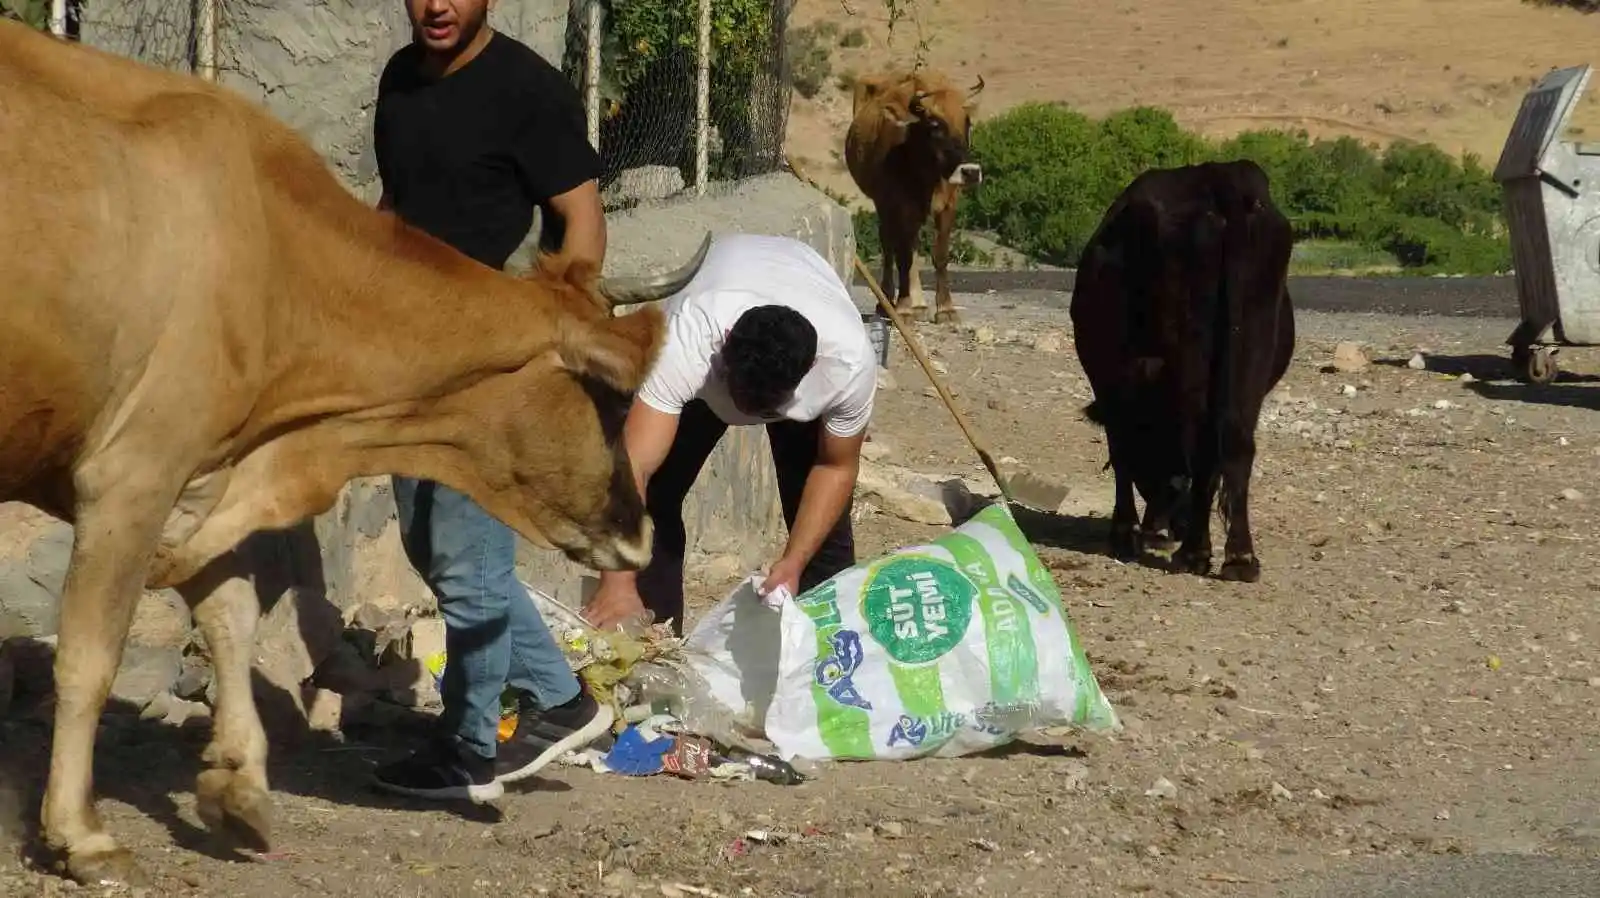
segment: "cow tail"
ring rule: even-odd
[[[1249,225],[1234,218],[1224,218],[1221,244],[1219,284],[1213,310],[1214,326],[1209,385],[1210,420],[1214,422],[1212,435],[1217,465],[1214,475],[1220,479],[1227,436],[1237,414],[1233,394],[1239,361],[1234,343],[1234,334],[1243,324],[1244,285],[1239,282],[1237,267],[1248,259],[1248,248],[1236,245],[1248,236],[1238,232]],[[1232,502],[1228,491],[1218,484],[1216,511],[1221,520],[1225,522],[1230,519]]]

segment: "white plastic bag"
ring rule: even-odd
[[[774,611],[765,606],[748,580],[703,618],[688,640],[693,665],[709,684],[713,697],[730,711],[759,722],[784,759],[902,759],[923,756],[959,756],[1005,744],[1027,729],[1068,724],[1098,730],[1119,728],[1115,713],[1095,679],[1052,580],[1003,505],[994,505],[928,545],[908,547],[843,572]]]

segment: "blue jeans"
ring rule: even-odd
[[[408,558],[434,593],[446,625],[447,662],[441,688],[444,709],[440,719],[441,733],[482,757],[495,758],[501,695],[507,685],[529,694],[538,707],[547,709],[575,699],[580,689],[576,677],[515,572],[515,532],[464,495],[442,484],[397,476],[392,478],[402,543]]]

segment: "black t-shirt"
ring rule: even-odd
[[[403,219],[484,264],[500,269],[528,234],[536,205],[544,211],[544,242],[561,228],[547,201],[600,175],[600,160],[586,138],[585,115],[576,91],[563,75],[528,46],[496,32],[477,56],[454,72],[438,80],[423,73],[421,48],[414,43],[393,54],[380,77],[374,124],[374,143],[379,173],[395,212]]]

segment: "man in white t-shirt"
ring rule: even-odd
[[[789,538],[781,556],[766,573],[762,594],[781,586],[796,596],[856,563],[849,511],[877,382],[877,357],[845,282],[809,245],[788,237],[731,234],[715,240],[694,280],[663,305],[668,317],[667,338],[657,362],[633,402],[624,430],[624,443],[654,525],[652,562],[642,572],[602,572],[597,591],[584,608],[584,617],[602,630],[652,612],[656,620],[672,619],[679,635],[683,626],[683,567],[686,539],[681,506],[704,463],[729,425],[765,424],[770,441]]]

